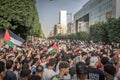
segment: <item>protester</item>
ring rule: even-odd
[[[12,60],[8,60],[6,63],[6,70],[7,68],[6,74],[13,80],[17,80],[17,78],[14,72],[13,73],[13,69],[15,65],[15,64]]]
[[[104,66],[104,75],[105,73],[106,80],[117,80],[119,79],[115,76],[116,74],[116,68],[111,64],[107,64],[105,65]]]
[[[44,70],[43,66],[39,65],[36,67],[36,70],[35,75],[37,75],[41,77],[41,80],[45,80],[43,78],[43,70]]]
[[[76,67],[71,67],[69,71],[70,77],[71,75],[71,80],[77,80]]]
[[[86,80],[88,79],[93,80],[91,79],[98,80],[103,80],[107,79],[107,75],[106,77],[105,73],[106,72],[108,75],[110,71],[108,69],[113,69],[115,68],[115,73],[109,75],[111,76],[115,79],[118,78],[119,80],[120,72],[120,56],[119,58],[120,51],[118,47],[113,44],[112,45],[108,44],[103,44],[102,42],[94,43],[93,41],[89,41],[71,40],[64,40],[44,39],[46,40],[36,41],[31,41],[29,40],[20,46],[17,46],[16,50],[6,44],[2,46],[0,46],[0,65],[4,65],[2,66],[0,66],[0,79],[7,80],[27,80],[29,76],[29,80],[32,76],[34,78],[32,79],[50,80],[54,79],[71,80],[81,79],[81,74],[82,76]],[[106,67],[106,64],[111,64],[111,65],[107,66],[108,67],[107,69],[104,67]],[[1,60],[3,63],[5,64],[1,64]],[[110,68],[109,66],[110,66],[112,65],[113,66]],[[84,73],[79,73],[79,72],[83,72]],[[87,74],[88,72],[88,76]]]
[[[59,65],[59,70],[60,70],[58,75],[53,76],[50,80],[57,80],[55,79],[60,80],[65,80],[64,77],[64,75],[69,73],[69,63],[66,61],[61,61]]]
[[[91,80],[105,80],[105,78],[103,72],[99,69],[97,68],[98,62],[99,61],[97,56],[92,56],[90,59],[90,68],[88,68],[88,72],[89,78]]]
[[[52,76],[56,75],[56,73],[53,69],[55,66],[55,62],[56,64],[55,59],[51,59],[46,65],[46,68],[44,68],[43,75],[43,79],[46,80],[50,80]]]
[[[5,63],[1,61],[0,62],[0,80],[4,80],[3,79],[5,75]]]
[[[77,79],[75,80],[88,80],[88,74],[86,66],[84,62],[78,62],[76,65],[76,69]]]
[[[31,74],[31,72],[29,68],[24,68],[26,69],[22,69],[20,72],[20,76],[19,80],[28,80],[28,76],[32,75]]]
[[[41,77],[37,75],[30,75],[27,80],[41,80]]]
[[[33,61],[31,69],[32,74],[35,74],[36,71],[36,67],[41,64],[38,64],[38,58],[34,58]]]

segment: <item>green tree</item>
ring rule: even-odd
[[[90,38],[95,41],[102,41],[102,34],[104,34],[104,32],[102,28],[104,23],[102,22],[98,22],[100,23],[97,23],[93,25],[90,26]]]
[[[37,31],[31,33],[36,34],[34,33],[41,35],[38,33],[41,33],[39,32],[43,30],[42,29],[37,27],[42,27],[38,24],[40,24],[39,21],[39,19],[36,7],[36,1],[34,0],[0,0],[0,20],[1,24],[0,25],[0,29],[4,29],[8,28],[15,32],[15,33],[20,35],[21,36],[25,38],[26,36],[27,38],[27,34],[28,36],[32,28],[32,31],[37,30]],[[38,30],[39,29],[41,30]]]
[[[113,18],[107,18],[109,19],[105,22],[99,22],[95,24],[90,26],[90,36],[91,40],[99,42],[100,41],[107,43],[115,42],[119,43],[120,41],[120,18],[117,19]]]
[[[109,18],[108,20],[108,24],[106,28],[107,28],[108,35],[109,39],[111,42],[115,42],[120,43],[120,18],[117,19],[113,18]]]

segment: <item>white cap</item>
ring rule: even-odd
[[[90,66],[96,66],[94,65],[98,62],[98,58],[96,56],[92,56],[90,59]]]

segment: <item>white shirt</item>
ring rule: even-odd
[[[57,74],[51,69],[45,68],[43,74],[43,79],[45,80],[49,80],[55,75]]]

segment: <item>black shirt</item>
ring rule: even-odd
[[[17,78],[15,74],[11,71],[6,71],[7,76],[11,79],[9,80],[17,80]]]
[[[104,75],[102,71],[96,68],[89,68],[88,71],[88,75],[90,80],[105,80],[105,79]]]

